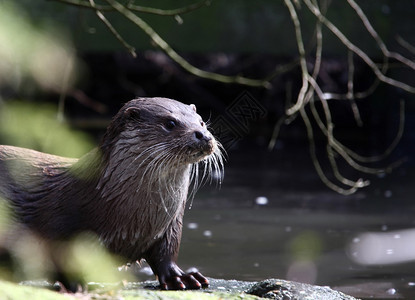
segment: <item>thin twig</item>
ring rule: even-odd
[[[132,7],[135,9],[124,6],[117,1],[111,0],[105,0],[111,5],[101,5],[88,3],[80,0],[53,0],[65,3],[86,8],[93,9],[100,12],[99,17],[111,31],[114,35],[129,51],[131,53],[134,48],[127,43],[109,22],[103,15],[102,12],[109,11],[117,11],[143,30],[151,39],[156,45],[166,52],[166,54],[183,68],[196,76],[225,83],[234,83],[249,86],[271,88],[270,80],[281,73],[282,69],[278,69],[263,79],[253,79],[242,76],[228,76],[212,72],[202,70],[192,65],[175,51],[164,39],[162,39],[154,29],[142,19],[133,13],[133,10],[137,12],[139,10],[137,6]],[[205,0],[186,7],[173,10],[161,10],[149,8],[140,8],[140,12],[155,13],[162,15],[177,15],[194,10],[204,5],[208,5],[212,2]]]
[[[307,134],[309,142],[309,150],[313,164],[317,173],[319,177],[325,185],[336,192],[344,195],[348,195],[352,194],[356,192],[359,186],[354,186],[348,189],[341,188],[341,187],[329,180],[322,169],[316,154],[313,130],[312,129],[312,125],[305,111],[304,107],[301,107],[299,112],[306,126]]]
[[[354,95],[354,71],[353,52],[349,50],[348,53],[348,78],[347,89],[348,87],[347,96],[347,100],[349,100],[355,120],[358,126],[360,127],[364,126],[361,118],[359,109],[356,103]]]
[[[143,13],[153,14],[163,16],[174,16],[183,14],[191,12],[200,8],[204,6],[207,6],[211,4],[211,0],[204,0],[187,6],[175,9],[160,9],[149,7],[140,6],[134,5],[128,2],[127,7],[132,11]],[[86,1],[78,0],[52,0],[72,5],[90,9],[99,10],[102,12],[114,11],[115,10],[112,6],[108,5],[103,5],[95,4],[95,7]]]
[[[359,155],[354,152],[346,147],[336,140],[330,131],[330,129],[325,127],[318,114],[314,114],[314,115],[321,130],[326,136],[330,136],[329,141],[331,145],[344,159],[350,166],[361,172],[372,174],[378,174],[388,172],[395,167],[400,163],[394,163],[389,166],[385,168],[373,168],[365,167],[356,162],[369,163],[379,161],[386,158],[394,150],[396,146],[399,142],[402,136],[404,128],[404,103],[405,102],[401,101],[400,115],[400,123],[397,135],[391,144],[382,155],[377,156],[365,157]],[[322,92],[316,82],[315,83],[311,77],[310,82],[315,89],[317,94],[321,101],[323,105],[326,103]],[[326,119],[329,119],[328,123],[332,122],[329,114],[329,110],[327,106],[325,108]]]
[[[294,6],[291,0],[283,0],[288,9],[292,20],[294,25],[297,43],[298,50],[300,57],[300,62],[301,70],[303,74],[302,78],[302,86],[298,95],[296,103],[290,108],[286,112],[287,116],[292,115],[299,111],[299,110],[304,104],[305,95],[308,89],[308,82],[305,77],[304,74],[308,74],[306,58],[305,57],[305,51],[302,37],[301,28],[300,22]]]
[[[348,179],[341,174],[336,161],[335,156],[334,150],[332,146],[332,142],[334,139],[333,128],[334,126],[331,119],[330,110],[327,102],[325,98],[323,105],[325,112],[327,125],[324,127],[320,118],[315,118],[316,122],[321,122],[320,127],[327,128],[327,140],[326,150],[333,173],[336,179],[343,184],[347,186],[356,187],[362,187],[360,183],[359,184],[355,181]],[[320,20],[317,20],[315,33],[316,39],[316,50],[314,68],[313,73],[311,77],[313,83],[317,84],[317,78],[320,70],[322,58],[323,42],[322,24]],[[314,116],[318,115],[317,111],[314,104],[314,95],[315,91],[313,86],[313,88],[309,90],[309,94],[308,96],[312,105],[311,104],[311,109]],[[351,91],[353,91],[353,69],[351,74]],[[315,5],[317,5],[317,1],[314,1]],[[353,95],[353,92],[350,94]]]
[[[323,15],[321,13],[319,9],[310,2],[310,0],[303,0],[306,5],[309,9],[316,17],[320,19],[323,24],[350,50],[352,51],[358,56],[371,68],[374,73],[379,79],[381,81],[392,86],[394,86],[411,93],[415,93],[415,87],[389,77],[383,74],[381,70],[377,67],[376,63],[371,60],[367,54],[349,40],[338,28]]]
[[[326,125],[324,125],[313,104],[312,111],[315,118],[321,129],[324,130],[327,137],[327,154],[335,177],[340,183],[352,187],[349,189],[345,189],[329,180],[325,175],[323,171],[316,155],[314,138],[313,127],[305,110],[305,106],[309,103],[313,103],[315,89],[320,88],[317,84],[317,77],[319,73],[321,64],[322,44],[322,24],[320,20],[317,20],[316,29],[316,52],[314,65],[314,69],[311,76],[308,72],[303,40],[301,32],[301,25],[293,3],[289,0],[284,0],[288,9],[295,28],[297,44],[300,56],[300,63],[303,83],[302,88],[303,94],[301,89],[296,102],[290,109],[292,110],[287,110],[286,115],[295,114],[299,111],[305,124],[309,141],[310,152],[313,163],[317,173],[321,179],[326,185],[340,193],[345,194],[354,193],[357,189],[367,185],[369,183],[361,179],[354,181],[348,179],[341,175],[336,162],[332,144],[334,139],[333,130],[333,124],[329,108],[325,98],[319,99],[323,105],[323,109],[325,116]],[[279,131],[282,121],[279,121],[273,131]],[[275,144],[275,139],[273,135],[274,141]]]
[[[128,4],[127,7],[128,8],[133,11],[151,14],[154,14],[162,16],[175,16],[191,12],[196,10],[204,6],[208,6],[211,4],[211,0],[203,0],[187,6],[175,9],[159,9],[148,7],[139,6],[131,4]]]
[[[281,116],[274,126],[273,132],[268,145],[268,149],[271,151],[275,146],[276,142],[278,139],[279,135],[282,125],[287,124],[287,120],[289,123],[289,117],[285,114]],[[290,104],[292,97],[292,81],[288,81],[285,88],[286,94],[286,106],[287,108]]]
[[[276,77],[280,75],[288,72],[292,70],[298,66],[299,64],[299,60],[298,58],[294,58],[289,62],[282,65],[277,66],[275,69],[275,71],[270,74],[262,79],[265,81],[269,82]]]
[[[371,163],[380,161],[385,159],[394,151],[396,147],[399,143],[402,138],[404,132],[405,126],[405,102],[402,98],[400,101],[399,125],[397,132],[394,139],[391,143],[383,153],[379,155],[367,157],[361,156],[347,148],[343,145],[340,144],[347,152],[352,158],[360,162],[365,163]]]
[[[408,51],[412,54],[415,55],[415,46],[412,45],[401,37],[399,34],[396,38],[397,42]]]
[[[370,33],[377,43],[384,56],[387,57],[395,59],[407,66],[415,70],[415,63],[411,60],[410,60],[398,53],[389,51],[385,44],[375,30],[364,13],[360,6],[353,0],[346,0],[349,4],[355,11],[362,21],[368,32]]]
[[[130,53],[134,58],[137,56],[135,52],[135,48],[126,42],[122,37],[116,30],[108,20],[98,8],[97,10],[94,0],[89,0],[90,2],[91,7],[95,9],[96,14],[99,18],[107,27],[110,31],[117,39]]]
[[[336,143],[333,132],[333,124],[330,110],[328,104],[327,100],[323,97],[323,93],[315,80],[311,77],[307,78],[314,89],[319,98],[320,102],[322,105],[326,121],[326,126],[323,122],[318,114],[315,109],[312,109],[313,115],[317,122],[322,132],[326,135],[327,139],[327,151],[329,155],[329,158],[334,157],[332,150],[334,150],[341,155],[346,162],[352,167],[362,172],[369,173],[379,173],[379,170],[375,169],[366,168],[358,164],[349,156],[345,150]],[[331,166],[334,172],[337,176],[339,181],[343,183],[350,181],[345,179],[347,178],[342,177],[338,171],[336,163],[332,159]],[[358,184],[355,182],[354,186],[359,187],[357,186],[363,185],[361,187],[365,186],[366,182],[362,181]],[[314,100],[311,104],[314,105]]]
[[[228,76],[202,70],[196,67],[191,64],[181,56],[163,39],[160,36],[155,30],[142,19],[118,2],[114,0],[106,0],[110,5],[125,17],[131,21],[145,32],[157,46],[167,53],[166,54],[187,71],[199,77],[214,80],[225,83],[235,83],[249,86],[270,88],[270,83],[265,80],[252,79],[241,76]]]
[[[70,79],[70,76],[73,71],[74,67],[74,61],[70,59],[68,59],[65,65],[63,77],[62,87],[60,92],[58,104],[57,119],[59,122],[63,122],[65,119],[64,115],[65,101],[68,92],[68,88]]]

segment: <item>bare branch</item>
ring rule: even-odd
[[[137,56],[135,52],[135,48],[127,43],[106,18],[100,10],[96,8],[96,6],[94,0],[89,0],[90,2],[91,7],[94,8],[96,13],[99,18],[107,27],[110,31],[117,39],[130,53],[134,58]]]
[[[162,16],[175,16],[191,12],[196,10],[204,6],[208,6],[211,4],[211,0],[203,0],[187,6],[181,8],[166,10],[168,9],[159,9],[128,4],[127,6],[131,11],[140,12],[151,14],[154,14]]]
[[[351,105],[354,117],[358,126],[362,128],[363,124],[362,119],[361,119],[359,110],[356,103],[354,96],[354,67],[353,56],[353,52],[349,50],[348,53],[348,81],[347,86],[348,90],[347,95],[347,100],[349,100]]]
[[[306,126],[307,134],[309,142],[309,149],[312,161],[316,171],[319,177],[326,186],[338,193],[345,195],[349,195],[355,193],[361,184],[361,180],[358,180],[356,185],[348,189],[343,188],[329,180],[322,169],[316,154],[313,130],[312,129],[312,125],[305,111],[304,107],[300,107],[300,114]]]
[[[317,6],[313,5],[309,0],[303,0],[306,5],[313,14],[334,34],[338,37],[338,38],[348,49],[352,51],[362,59],[372,70],[379,80],[390,85],[394,86],[411,93],[415,93],[415,87],[394,79],[386,76],[382,72],[377,66],[369,57],[367,54],[351,42],[337,27],[324,16],[321,13]]]
[[[360,19],[365,29],[372,37],[383,55],[383,61],[379,66],[366,53],[348,39],[325,15],[328,8],[328,1],[322,1],[320,9],[318,0],[284,0],[294,26],[296,42],[298,51],[298,58],[292,62],[277,68],[270,74],[262,79],[254,79],[241,76],[228,76],[203,70],[194,66],[180,55],[147,23],[135,13],[147,13],[168,16],[174,16],[178,22],[182,21],[180,15],[210,4],[210,0],[200,1],[185,7],[169,10],[164,10],[134,5],[132,1],[127,1],[125,5],[121,4],[118,0],[105,0],[109,5],[98,5],[92,0],[54,0],[94,10],[103,23],[107,26],[114,36],[135,56],[134,48],[128,44],[105,17],[103,12],[110,11],[116,11],[132,22],[150,37],[153,43],[161,49],[174,61],[187,71],[199,77],[226,83],[235,83],[247,86],[258,87],[270,87],[270,81],[276,76],[299,65],[301,70],[302,85],[294,102],[287,86],[287,102],[285,114],[276,124],[268,148],[273,149],[282,125],[288,123],[300,115],[305,125],[308,138],[311,158],[318,175],[328,187],[342,194],[350,194],[368,185],[369,181],[362,178],[351,180],[341,174],[338,164],[340,160],[346,163],[352,168],[360,172],[370,174],[377,174],[389,171],[396,166],[399,162],[390,165],[385,168],[374,168],[364,165],[384,159],[391,153],[398,143],[402,136],[404,127],[404,109],[403,100],[401,103],[399,128],[395,138],[383,154],[376,156],[364,157],[351,150],[337,140],[334,134],[334,125],[331,114],[329,100],[346,100],[351,106],[358,127],[364,125],[355,99],[362,99],[372,94],[381,82],[398,88],[411,93],[415,93],[415,87],[385,75],[389,68],[389,60],[395,60],[405,66],[415,70],[415,63],[401,54],[390,51],[355,0],[346,0]],[[343,94],[329,93],[322,90],[318,83],[322,60],[323,42],[323,26],[330,30],[348,50],[347,93]],[[311,49],[315,48],[314,61],[312,72],[308,68],[307,59],[301,27],[301,22],[297,13],[301,8],[301,1],[316,18],[315,32],[314,34],[316,43],[312,45]],[[373,83],[366,91],[355,92],[355,57],[360,58],[372,71],[375,76]],[[314,136],[316,130],[325,135],[327,140],[326,147],[326,153],[334,180],[329,180],[317,157]],[[398,42],[409,51],[415,54],[415,49],[398,36]],[[316,108],[316,102],[321,104],[321,110]]]
[[[400,141],[402,137],[404,132],[405,118],[405,102],[401,98],[400,103],[400,110],[399,125],[398,130],[393,141],[392,142],[384,152],[380,155],[367,157],[361,156],[347,148],[343,145],[341,145],[352,158],[360,162],[364,163],[368,163],[377,162],[386,159],[392,152],[396,147]]]
[[[109,11],[114,10],[109,7],[110,6],[95,5],[95,7],[92,7],[90,3],[86,1],[80,0],[52,0],[55,1],[63,3],[70,5],[86,8],[93,9],[97,9],[101,11]]]
[[[374,29],[366,16],[360,6],[356,4],[357,3],[353,0],[347,0],[349,4],[356,12],[362,21],[368,32],[370,33],[377,43],[384,56],[387,57],[392,58],[415,70],[415,63],[398,53],[389,51],[385,44]]]
[[[127,8],[133,11],[142,13],[153,14],[163,16],[175,16],[191,12],[196,10],[204,6],[207,6],[211,4],[211,0],[203,0],[187,6],[175,9],[160,9],[149,7],[140,6],[134,5],[130,2],[127,4]],[[81,0],[52,0],[72,5],[96,10],[96,9],[102,12],[109,11],[113,11],[115,10],[112,6],[108,5],[100,5],[98,4],[92,5],[89,2]]]
[[[334,126],[328,101],[336,97],[350,102],[356,122],[359,126],[363,124],[355,101],[356,97],[370,94],[377,86],[381,80],[399,87],[411,87],[387,77],[383,74],[388,68],[388,59],[386,55],[383,63],[380,68],[362,51],[348,40],[334,25],[327,20],[318,7],[318,2],[314,0],[304,0],[309,9],[317,16],[317,21],[315,33],[316,43],[316,49],[313,73],[309,75],[301,30],[301,24],[292,0],[284,0],[290,14],[295,29],[301,69],[301,74],[303,83],[295,103],[286,112],[286,117],[280,119],[277,123],[269,146],[274,145],[277,134],[286,118],[299,112],[306,127],[312,161],[319,177],[328,187],[342,194],[350,194],[356,192],[360,188],[367,186],[370,182],[361,178],[357,180],[351,180],[343,176],[340,172],[337,161],[337,155],[350,166],[360,172],[371,174],[377,174],[387,172],[398,165],[399,161],[384,168],[371,168],[361,164],[373,162],[386,158],[396,146],[402,136],[404,122],[402,105],[399,130],[392,143],[383,154],[378,156],[364,157],[359,155],[343,145],[335,138],[333,130]],[[328,27],[348,49],[348,70],[347,93],[343,95],[324,93],[317,82],[317,78],[320,70],[321,62],[323,34],[321,29],[322,25]],[[354,54],[360,56],[376,74],[377,79],[367,91],[358,93],[354,92]],[[322,133],[327,137],[326,152],[336,182],[329,180],[325,174],[317,157],[314,138],[314,129],[306,108],[308,103],[315,123]],[[380,47],[387,49],[369,23],[365,21],[367,30],[371,32]],[[315,105],[315,94],[321,104],[325,119],[321,118]],[[350,187],[345,190],[344,186]]]
[[[291,121],[289,115],[288,117],[285,113],[276,123],[274,126],[273,132],[270,141],[268,145],[268,149],[271,151],[274,148],[280,132],[282,125],[286,124]],[[292,97],[292,83],[293,82],[289,81],[286,84],[286,89],[285,87],[286,93],[286,106],[287,108],[290,104]],[[296,116],[295,115],[290,117],[292,118]]]
[[[308,74],[306,58],[305,57],[305,52],[304,45],[302,37],[300,22],[297,15],[295,8],[291,0],[284,0],[285,4],[289,11],[294,25],[298,49],[300,57],[300,62],[301,70],[303,74]],[[302,86],[300,90],[299,94],[297,98],[297,102],[290,108],[286,112],[287,115],[292,115],[299,111],[299,110],[304,104],[305,95],[308,89],[308,82],[304,76],[302,76]]]
[[[235,83],[249,86],[264,87],[269,87],[270,83],[265,80],[252,79],[241,76],[228,76],[202,70],[192,65],[175,51],[155,30],[142,19],[118,2],[114,0],[106,0],[112,7],[143,30],[151,39],[154,43],[167,53],[168,56],[189,72],[199,77],[214,80],[225,83]]]
[[[300,57],[300,62],[303,84],[296,101],[297,102],[286,111],[286,117],[295,114],[299,111],[302,118],[305,124],[309,141],[310,152],[313,163],[317,173],[322,181],[330,188],[342,194],[349,194],[353,193],[359,188],[366,186],[370,183],[361,179],[354,181],[346,178],[340,174],[335,157],[333,145],[334,138],[333,131],[333,125],[330,111],[327,101],[324,97],[320,97],[325,117],[325,125],[319,116],[314,106],[314,93],[318,90],[316,94],[323,95],[316,81],[320,69],[322,49],[322,23],[319,19],[316,25],[316,51],[313,74],[311,76],[308,72],[300,23],[293,3],[289,0],[284,1],[290,13],[291,18],[293,22],[296,34],[296,39]],[[335,178],[342,184],[350,187],[350,189],[345,189],[329,180],[324,173],[317,158],[314,139],[313,127],[305,109],[305,107],[309,102],[313,103],[311,107],[315,120],[319,125],[320,129],[327,135],[327,153]],[[281,118],[274,129],[274,136],[280,129],[284,118]],[[353,165],[356,163],[346,155],[344,158],[349,164]],[[275,140],[273,135],[270,146],[274,144]],[[336,152],[342,151],[342,149],[337,149]]]
[[[384,153],[378,156],[364,157],[359,155],[343,145],[333,136],[331,128],[326,127],[315,109],[312,109],[314,117],[321,130],[328,138],[328,142],[344,159],[350,166],[361,172],[372,174],[378,174],[390,171],[392,168],[398,166],[396,162],[385,168],[371,168],[365,167],[356,162],[369,163],[376,162],[384,159],[391,154],[399,142],[402,136],[404,128],[404,102],[401,100],[400,115],[400,121],[399,128],[394,140]],[[327,121],[327,124],[332,124],[331,120],[330,111],[327,105],[327,101],[324,99],[324,95],[317,84],[311,77],[310,82],[313,86],[323,106]],[[313,106],[315,102],[311,102]]]
[[[408,51],[412,54],[415,55],[415,47],[409,43],[400,36],[398,35],[396,38],[397,42]]]

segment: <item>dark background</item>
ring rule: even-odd
[[[189,74],[154,46],[143,32],[116,13],[105,14],[127,41],[137,49],[137,57],[133,58],[111,34],[92,11],[53,1],[19,1],[19,8],[35,27],[57,26],[67,33],[83,66],[76,83],[65,96],[65,119],[71,128],[88,133],[97,143],[110,119],[124,103],[137,97],[168,97],[197,106],[200,114],[213,125],[219,118],[229,118],[229,109],[242,97],[246,97],[261,108],[261,113],[249,120],[247,130],[242,130],[236,139],[223,141],[227,154],[224,183],[220,189],[206,187],[201,189],[186,217],[186,224],[198,221],[215,232],[227,232],[227,236],[207,241],[199,234],[185,228],[182,252],[188,258],[196,247],[206,247],[219,265],[202,257],[192,257],[196,264],[208,270],[208,275],[257,280],[266,277],[285,277],[285,266],[270,270],[264,266],[240,270],[247,253],[236,248],[222,250],[221,244],[247,246],[253,237],[242,224],[249,224],[273,244],[269,230],[282,230],[298,226],[300,232],[312,229],[322,235],[342,232],[334,243],[338,252],[344,253],[342,245],[358,231],[378,230],[387,223],[391,229],[413,227],[414,197],[415,112],[414,95],[382,83],[373,94],[357,102],[364,126],[357,126],[349,102],[330,100],[330,107],[335,125],[335,135],[343,143],[360,154],[369,156],[381,154],[395,138],[399,125],[399,106],[402,99],[405,103],[405,131],[395,151],[386,159],[370,166],[382,168],[396,161],[404,160],[391,174],[365,175],[340,162],[340,170],[348,177],[370,179],[371,185],[350,196],[340,195],[326,187],[318,177],[310,159],[305,126],[299,117],[287,125],[283,125],[274,149],[268,150],[274,126],[285,114],[287,94],[295,98],[301,85],[300,69],[296,67],[273,78],[269,89],[219,83]],[[253,78],[263,78],[277,67],[287,64],[298,56],[293,26],[283,1],[215,0],[211,5],[181,16],[184,24],[179,24],[175,18],[140,14],[170,45],[190,62],[201,69],[228,75],[242,75]],[[391,51],[400,51],[413,60],[415,56],[397,43],[398,35],[415,46],[414,1],[366,1],[357,1]],[[343,93],[347,91],[347,50],[326,31],[319,83],[325,91]],[[381,52],[345,1],[332,1],[327,14],[344,33],[376,62],[382,63]],[[32,103],[50,103],[58,105],[60,93],[42,90],[31,83],[24,82],[16,86],[0,86],[0,99],[5,104],[17,99]],[[336,276],[326,274],[312,282],[327,285],[355,277],[379,278],[378,269],[349,274],[348,261]],[[374,75],[362,61],[355,58],[355,91],[363,91],[374,81]],[[414,71],[393,63],[387,75],[414,85]],[[332,179],[326,156],[326,138],[321,134],[316,134],[317,152],[327,176]],[[311,45],[314,20],[305,8],[300,13],[305,41]],[[173,8],[188,4],[193,1],[165,1],[140,1],[140,5]],[[285,261],[286,256],[276,258],[265,255],[269,249],[258,241],[258,248],[248,251],[252,256]],[[223,259],[235,253],[237,269],[231,267],[224,273],[219,272]],[[401,268],[385,269],[383,278],[406,278]],[[263,213],[255,200],[259,197],[267,197],[269,211]],[[280,253],[285,253],[289,247],[278,240]],[[11,143],[3,133],[0,137],[0,143]],[[356,222],[347,227],[349,213]],[[362,217],[368,215],[381,217],[373,219]],[[324,270],[334,262],[329,259]],[[241,240],[232,240],[235,233]],[[330,238],[322,238],[328,243],[333,242]],[[242,239],[245,232],[248,240]]]
[[[65,117],[72,127],[87,131],[99,138],[109,120],[125,102],[136,97],[159,96],[173,98],[183,102],[196,104],[201,115],[212,122],[220,116],[226,116],[227,109],[245,92],[266,111],[266,115],[250,120],[249,126],[235,142],[224,146],[234,146],[228,152],[231,164],[234,151],[246,151],[255,156],[263,156],[255,151],[266,151],[275,123],[284,115],[288,92],[294,100],[301,85],[300,69],[296,67],[273,78],[270,89],[248,87],[235,84],[225,84],[199,78],[188,73],[152,45],[148,37],[139,28],[115,12],[104,13],[127,42],[137,48],[137,58],[133,58],[114,37],[92,11],[54,1],[20,1],[20,8],[36,27],[57,26],[63,28],[73,42],[78,56],[83,63],[83,71],[79,75],[76,85],[66,94]],[[177,51],[193,64],[201,69],[228,75],[242,75],[253,78],[263,78],[277,67],[288,63],[297,57],[297,49],[292,22],[283,1],[213,1],[210,5],[181,16],[183,23],[181,24],[173,17],[138,14],[146,21]],[[406,158],[403,170],[413,165],[414,139],[414,107],[413,96],[387,84],[380,84],[374,93],[367,98],[357,101],[364,125],[359,127],[353,117],[350,104],[346,101],[331,101],[330,106],[333,116],[336,138],[362,155],[375,155],[383,152],[395,137],[399,122],[399,101],[404,99],[406,107],[405,133],[398,147],[387,160],[376,166],[384,167],[393,161]],[[410,14],[415,4],[411,1],[358,1],[360,5],[381,37],[392,51],[400,51],[410,57],[414,56],[396,42],[399,35],[409,43],[415,43],[414,25]],[[325,29],[323,59],[319,82],[324,91],[343,93],[347,91],[347,50]],[[354,12],[346,3],[336,1],[330,4],[327,15],[352,41],[369,54],[374,61],[382,62],[381,53]],[[283,126],[277,144],[279,148],[267,153],[267,157],[281,156],[283,146],[294,149],[297,155],[308,158],[308,145],[303,122],[298,117],[289,125]],[[18,89],[3,88],[3,100],[20,98],[57,103],[60,95],[37,90],[28,96],[26,86],[22,85]],[[355,91],[365,90],[374,81],[374,75],[362,61],[355,57]],[[310,64],[312,60],[312,38],[314,19],[304,6],[299,12],[305,43],[309,45]],[[405,81],[409,84],[414,83],[413,71],[395,65],[390,68],[387,76]],[[161,8],[174,8],[193,3],[192,1],[158,1],[150,5]],[[325,136],[317,134],[316,139],[323,165],[325,153]],[[361,175],[345,166],[344,172],[355,177]],[[151,3],[138,3],[143,6]],[[292,182],[299,180],[293,177]]]

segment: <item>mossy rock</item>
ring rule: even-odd
[[[62,294],[43,288],[36,287],[32,286],[21,285],[5,281],[0,281],[0,299],[15,300],[29,299],[32,300],[61,300],[76,299],[72,295]]]
[[[156,281],[152,281],[122,284],[90,284],[88,288],[90,292],[86,292],[74,294],[63,294],[51,291],[45,288],[39,288],[39,286],[45,287],[45,284],[38,282],[25,283],[20,285],[4,281],[0,281],[0,299],[17,300],[23,299],[40,300],[50,300],[54,299],[59,300],[78,299],[87,297],[89,299],[104,299],[108,300],[115,299],[137,300],[142,299],[150,300],[177,299],[183,300],[190,299],[210,300],[229,299],[242,299],[246,300],[266,298],[285,300],[355,300],[355,298],[329,288],[275,279],[270,279],[259,282],[249,282],[232,280],[210,279],[210,285],[208,289],[189,291],[161,291],[157,289],[158,284]],[[28,283],[33,286],[27,286]]]

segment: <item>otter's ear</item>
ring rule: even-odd
[[[190,107],[194,110],[192,111],[197,112],[196,106],[194,104],[190,104]]]
[[[140,119],[140,109],[135,107],[128,107],[124,112],[124,114],[125,118],[129,119],[138,120]]]

